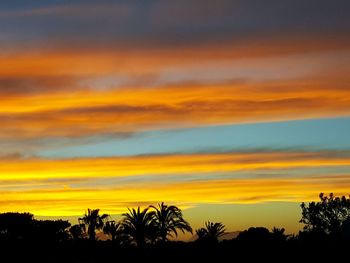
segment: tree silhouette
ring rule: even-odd
[[[261,243],[263,242],[270,241],[272,237],[271,238],[271,234],[267,228],[263,227],[251,227],[247,230],[245,230],[239,233],[238,237],[237,235],[237,240],[251,243],[253,242],[257,242]]]
[[[84,226],[86,225],[82,224],[77,224],[72,226],[71,226],[69,230],[69,231],[71,235],[74,240],[78,240],[84,238]]]
[[[119,237],[120,238],[123,232],[123,228],[121,223],[119,222],[111,221],[107,221],[103,228],[103,232],[106,234],[111,236],[112,241],[116,241]]]
[[[86,231],[85,225],[86,226],[88,227],[87,233],[89,237],[89,240],[96,240],[96,230],[100,230],[102,229],[104,225],[106,220],[108,219],[109,215],[107,214],[100,215],[99,213],[99,209],[88,209],[87,213],[85,213],[84,217],[80,218],[79,219],[80,224],[84,226],[84,231]]]
[[[171,206],[165,205],[163,201],[162,203],[158,204],[159,207],[149,206],[155,210],[151,212],[152,216],[152,220],[154,220],[154,225],[160,240],[164,242],[168,240],[168,236],[172,237],[173,235],[178,236],[177,229],[185,233],[185,231],[192,233],[192,229],[189,223],[184,220],[181,209],[177,207],[172,205]]]
[[[0,239],[5,240],[10,240],[27,239],[31,238],[34,234],[34,216],[29,213],[14,213],[10,212],[8,213],[4,213],[0,214]]]
[[[152,231],[154,231],[154,222],[152,213],[148,213],[148,207],[141,211],[139,206],[136,211],[133,207],[133,209],[127,209],[130,212],[122,214],[123,218],[121,222],[123,229],[123,233],[128,239],[132,243],[139,247],[143,247],[146,243],[147,239],[151,239]]]
[[[0,240],[27,240],[44,241],[42,242],[51,241],[63,241],[69,239],[69,234],[67,229],[70,225],[69,221],[61,220],[36,220],[32,214],[28,213],[4,213],[0,215]]]
[[[342,225],[341,230],[341,238],[347,242],[350,242],[350,218],[349,218],[345,220]]]
[[[346,220],[350,218],[350,198],[342,197],[336,197],[331,193],[329,197],[320,192],[319,199],[320,197],[320,202],[312,202],[307,205],[304,203],[301,204],[302,212],[302,217],[300,222],[305,224],[304,229],[305,231],[312,232],[329,235],[329,234],[336,235],[340,233],[343,224]]]
[[[56,241],[61,242],[69,239],[69,233],[67,230],[71,225],[68,221],[64,220],[34,220],[34,224],[35,238],[42,241]]]
[[[215,223],[208,221],[206,222],[205,223],[205,228],[201,228],[196,230],[196,233],[198,237],[198,241],[203,241],[212,243],[216,243],[218,242],[220,237],[224,235],[225,235],[225,226],[221,223]]]
[[[280,242],[286,241],[288,237],[289,236],[285,234],[285,229],[283,228],[279,228],[273,227],[272,231],[271,232],[272,239],[275,241]]]

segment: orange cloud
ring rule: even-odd
[[[55,51],[23,51],[10,54],[3,54],[0,58],[0,121],[1,125],[0,139],[11,140],[50,137],[79,137],[118,133],[127,133],[147,130],[238,123],[346,116],[350,116],[350,106],[349,69],[347,61],[341,55],[349,50],[349,39],[333,38],[314,38],[289,36],[270,39],[254,39],[220,45],[207,44],[202,46],[144,48],[135,50],[131,48],[79,49],[81,50],[61,48]],[[168,71],[177,76],[177,70],[184,72],[192,72],[201,67],[214,70],[213,65],[217,65],[218,80],[210,82],[203,80],[175,84],[166,79],[160,84],[121,85],[103,85],[103,81],[110,76],[146,76],[154,74],[157,76]],[[274,81],[252,80],[230,81],[224,78],[220,80],[220,68],[227,69],[233,63],[237,71],[242,67],[249,71],[269,67],[278,73],[281,65],[301,65],[311,62],[304,75],[292,79],[285,77]],[[97,77],[104,89],[87,81]],[[326,55],[321,62],[312,57],[313,53]],[[269,58],[281,57],[276,65]],[[288,71],[287,66],[282,73]]]
[[[70,92],[66,90],[58,93],[33,94],[29,96],[13,96],[3,100],[0,110],[0,119],[2,127],[0,134],[0,138],[32,138],[52,136],[67,136],[74,137],[96,135],[107,133],[132,132],[163,128],[173,128],[236,123],[329,117],[350,116],[350,90],[337,83],[314,82],[302,83],[298,81],[292,81],[286,82],[280,81],[254,84],[250,83],[239,83],[211,85],[188,84],[168,86],[153,88],[131,88],[104,90],[78,90]]]
[[[176,174],[182,175],[198,173],[229,172],[247,170],[272,169],[282,169],[304,167],[350,166],[350,157],[332,152],[311,153],[285,152],[267,152],[265,153],[223,153],[201,154],[159,155],[124,157],[92,158],[51,160],[39,159],[26,159],[20,160],[12,159],[6,159],[0,162],[2,181],[9,180],[17,180],[21,179],[26,180],[48,179],[67,178],[90,178],[119,177],[143,175],[153,175]]]

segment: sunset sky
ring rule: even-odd
[[[346,0],[262,0],[90,1],[0,1],[0,211],[28,211],[39,217],[62,217],[74,220],[88,208],[100,208],[102,212],[117,216],[129,207],[144,206],[162,201],[182,207],[187,220],[196,228],[208,220],[223,222],[229,231],[242,230],[250,226],[285,227],[289,234],[301,229],[299,204],[303,201],[317,200],[320,192],[350,195],[350,1]]]

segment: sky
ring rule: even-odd
[[[228,231],[242,230],[250,226],[283,227],[290,233],[300,230],[300,203],[317,200],[319,192],[349,195],[350,189],[350,2],[346,0],[272,0],[260,1],[256,0],[100,1],[28,1],[12,0],[0,2],[0,212],[11,211],[30,212],[41,218],[65,217],[73,221],[88,208],[97,208],[116,217],[131,207],[154,205],[161,201],[179,206],[194,228],[201,227],[207,219],[224,223]]]

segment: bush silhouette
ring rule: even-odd
[[[267,228],[263,227],[250,227],[249,229],[241,232],[239,234],[237,237],[237,240],[245,242],[264,242],[269,241],[271,240],[271,236],[269,231]]]

